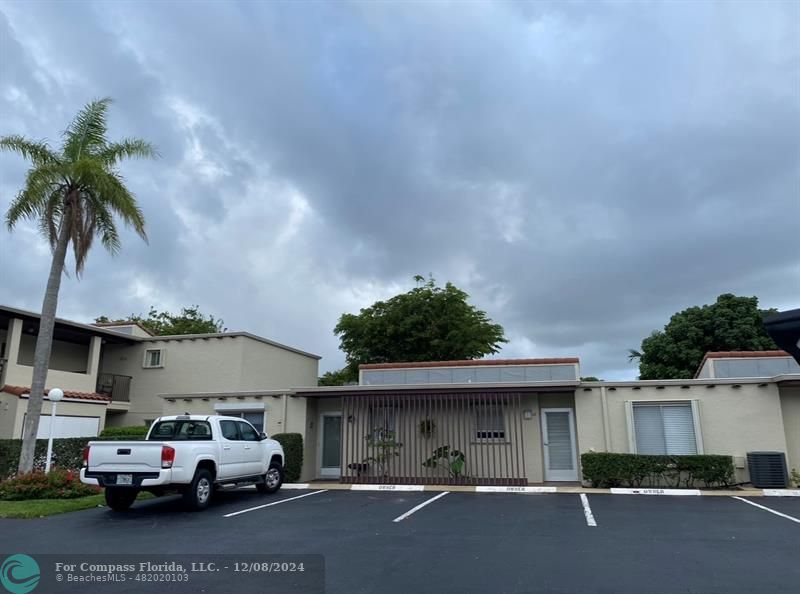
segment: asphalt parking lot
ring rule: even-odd
[[[72,553],[193,554],[322,554],[325,560],[327,593],[373,592],[406,594],[410,592],[509,593],[540,592],[571,593],[775,593],[800,591],[800,498],[759,498],[553,494],[496,494],[416,492],[302,491],[285,490],[268,497],[249,491],[222,493],[206,512],[184,512],[175,497],[137,502],[129,512],[120,514],[101,508],[35,520],[0,520],[0,546],[6,552],[24,552],[31,555],[63,552],[67,546]],[[243,590],[228,582],[225,594]]]

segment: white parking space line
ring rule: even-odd
[[[588,526],[596,528],[597,524],[594,517],[586,494],[581,493],[580,498],[583,508],[584,513],[586,520]]]
[[[313,492],[304,494],[284,499],[266,504],[226,514],[223,517],[227,518],[272,506],[303,498],[325,492],[328,490],[320,490]]]
[[[748,504],[756,507],[771,513],[789,520],[794,522],[800,524],[800,519],[794,517],[783,513],[765,506],[761,505],[738,496],[733,496],[733,498],[744,502]]]
[[[447,490],[429,499],[414,507],[410,510],[399,516],[392,521],[396,523],[402,521],[424,507],[443,497],[449,493]]]

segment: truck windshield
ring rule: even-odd
[[[184,420],[166,420],[155,423],[149,435],[148,440],[160,441],[169,440],[212,440],[210,424],[206,421]]]

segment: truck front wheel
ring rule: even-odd
[[[277,462],[272,462],[263,478],[263,482],[257,483],[256,487],[259,493],[266,494],[273,493],[279,490],[282,484],[284,475],[282,466]]]
[[[105,500],[108,507],[115,511],[124,511],[130,508],[138,494],[137,489],[108,487],[105,490]]]
[[[186,506],[191,510],[197,511],[205,509],[209,505],[213,488],[213,477],[209,471],[201,468],[197,470],[192,481],[183,494],[183,500]]]

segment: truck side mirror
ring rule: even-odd
[[[260,432],[259,434],[260,440],[265,440],[269,438],[265,432]]]

